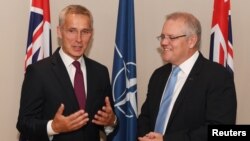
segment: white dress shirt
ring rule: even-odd
[[[61,57],[64,64],[66,68],[68,73],[73,87],[74,87],[74,78],[76,70],[76,69],[72,63],[76,60],[73,59],[68,55],[61,49],[59,51],[60,57]],[[86,67],[85,62],[83,57],[81,57],[76,61],[79,61],[81,65],[81,69],[83,73],[84,80],[84,84],[86,97],[87,99],[87,82]],[[52,125],[52,121],[54,120],[50,120],[47,124],[47,132],[50,140],[54,139],[53,138],[53,135],[59,134],[54,131],[53,132]],[[107,135],[112,132],[113,132],[114,128],[109,126],[105,126],[105,132]]]
[[[72,63],[76,60],[73,59],[68,55],[61,49],[60,48],[59,53],[61,58],[66,68],[68,73],[73,87],[74,87],[74,78],[76,70],[76,69]],[[81,69],[83,73],[84,80],[84,84],[86,97],[87,97],[87,89],[86,68],[85,62],[83,58],[84,57],[80,57],[77,61],[79,61],[81,65]],[[53,135],[59,134],[54,131],[53,132],[52,125],[52,120],[50,120],[47,124],[47,132],[50,140],[54,139],[53,138]]]
[[[65,53],[64,52],[61,48],[59,51],[59,53],[66,68],[70,77],[71,82],[73,87],[74,87],[74,78],[76,70],[76,69],[72,63],[76,60],[73,59]],[[81,65],[81,69],[83,73],[84,81],[85,93],[87,97],[87,84],[86,80],[87,82],[86,67],[85,62],[83,58],[84,57],[80,57],[77,61],[79,61]]]
[[[182,70],[178,73],[177,78],[177,79],[173,94],[167,115],[170,115],[168,116],[167,116],[165,120],[164,132],[165,134],[166,127],[168,123],[169,119],[171,113],[175,102],[184,84],[185,83],[188,76],[190,72],[193,67],[194,64],[198,58],[199,54],[199,53],[197,50],[191,57],[181,64],[180,63],[179,68]],[[167,85],[168,81],[166,84]],[[166,89],[166,86],[165,87]]]

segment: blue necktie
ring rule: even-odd
[[[154,131],[159,133],[164,134],[164,128],[167,115],[169,108],[169,106],[171,102],[172,97],[176,82],[178,73],[181,69],[178,67],[174,67],[172,71],[171,75],[166,86],[162,100],[157,117],[157,118]]]

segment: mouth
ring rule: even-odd
[[[76,50],[79,50],[83,48],[83,46],[79,45],[75,45],[71,46]]]
[[[163,52],[168,51],[172,51],[172,48],[170,47],[162,47],[162,50]]]

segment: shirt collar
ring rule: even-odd
[[[188,75],[193,67],[193,66],[198,58],[199,54],[199,51],[196,51],[191,57],[181,64],[178,66],[181,68],[182,72],[183,72],[187,75]]]
[[[71,65],[72,65],[73,61],[76,61],[74,59],[73,59],[62,50],[64,49],[60,49],[59,51],[60,57],[61,55],[62,60],[67,68]],[[83,57],[80,57],[77,61],[79,61],[82,67],[85,68],[85,62]]]

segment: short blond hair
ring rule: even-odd
[[[71,14],[79,14],[84,15],[88,17],[89,17],[91,25],[90,25],[92,29],[93,27],[93,18],[91,12],[85,7],[81,5],[69,5],[63,9],[62,10],[59,15],[59,26],[63,25],[64,24],[66,15]]]

